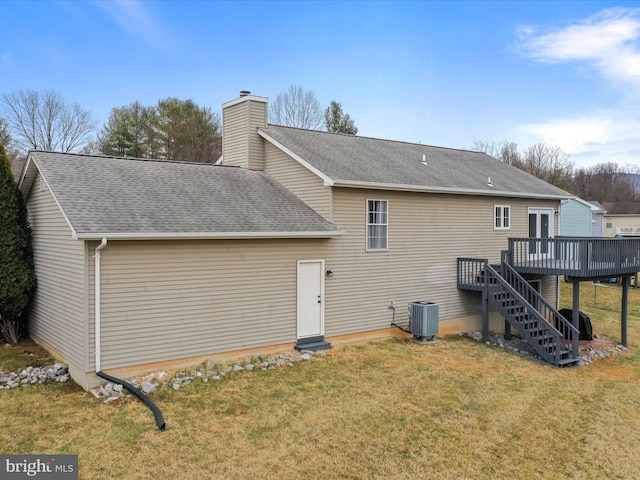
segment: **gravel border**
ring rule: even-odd
[[[611,357],[627,351],[628,348],[611,340],[604,336],[594,337],[612,341],[613,343],[600,346],[596,348],[589,346],[582,353],[579,358],[578,365],[593,363],[596,359]],[[539,358],[536,352],[523,340],[512,333],[512,340],[506,340],[503,334],[489,334],[489,341],[485,342],[487,345],[491,345],[517,352],[524,355],[528,355]],[[479,330],[472,332],[460,332],[460,336],[468,337],[476,341],[480,342],[482,338],[482,334]]]

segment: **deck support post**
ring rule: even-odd
[[[489,288],[488,273],[485,273],[485,283],[484,287],[482,291],[482,342],[485,343],[489,341]]]
[[[579,323],[580,292],[580,282],[576,280],[573,284],[573,299],[572,322],[573,326],[579,331],[580,326]],[[572,354],[576,359],[579,354],[579,334],[572,334]]]
[[[628,304],[629,282],[629,276],[623,276],[622,279],[622,288],[621,321],[621,344],[625,347],[627,347],[627,324]]]
[[[511,330],[511,326],[509,322],[505,318],[504,325],[504,336],[505,340],[511,340],[512,338]]]

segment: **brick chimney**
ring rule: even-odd
[[[253,96],[250,91],[242,90],[238,99],[222,104],[223,136],[223,164],[256,170],[264,170],[265,164],[264,142],[257,132],[258,128],[267,127],[268,98]]]

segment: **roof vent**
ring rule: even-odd
[[[488,177],[487,184],[489,187],[493,187],[492,182],[491,184],[491,179],[492,178]]]
[[[241,90],[240,93],[240,97],[243,97],[251,95],[251,92],[247,90]]]
[[[427,161],[426,160],[426,154],[423,154],[422,160],[422,164],[426,166],[428,165]]]

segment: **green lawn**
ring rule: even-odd
[[[7,453],[78,453],[81,479],[183,479],[201,478],[256,479],[291,478],[343,479],[627,479],[640,477],[640,353],[640,292],[632,291],[629,327],[629,352],[577,368],[557,369],[527,357],[456,336],[444,337],[436,343],[423,346],[401,338],[338,346],[323,359],[313,359],[290,368],[238,373],[221,382],[195,383],[176,391],[167,388],[151,394],[168,423],[166,432],[158,431],[151,412],[137,400],[129,399],[107,404],[72,386],[51,385],[0,392],[0,451]],[[619,290],[600,288],[594,305],[593,288],[584,284],[582,309],[591,316],[595,332],[619,339]],[[571,299],[570,285],[563,284],[563,298]],[[0,370],[8,359],[5,351],[0,358]]]

